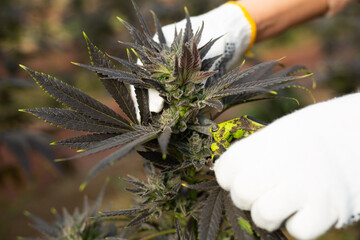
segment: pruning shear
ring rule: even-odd
[[[256,131],[266,126],[266,124],[249,116],[245,115],[238,118],[236,118],[217,124],[207,119],[202,122],[207,125],[203,126],[193,126],[189,128],[193,128],[192,129],[212,137],[213,141],[211,145],[211,158],[214,162],[219,158],[222,153],[224,153],[234,139],[239,139],[244,138],[250,135]]]

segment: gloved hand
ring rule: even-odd
[[[195,32],[200,29],[204,22],[204,27],[199,48],[212,39],[219,37],[222,37],[217,40],[205,57],[208,58],[214,57],[218,55],[223,55],[213,65],[212,69],[217,69],[220,63],[225,64],[225,68],[227,68],[233,64],[239,59],[240,55],[250,48],[255,40],[256,34],[256,27],[254,22],[244,8],[239,3],[232,1],[224,4],[206,13],[199,16],[191,17],[191,21],[193,30]],[[180,29],[185,29],[186,20],[185,19],[177,23],[168,25],[162,28],[167,44],[171,45],[174,37],[175,27],[179,33]],[[150,100],[150,111],[159,112],[162,108],[163,99],[161,98],[155,90],[150,90],[149,94]],[[154,39],[158,40],[156,34]]]
[[[251,214],[254,221],[259,227],[272,231],[280,227],[285,220],[285,225],[290,234],[299,239],[312,239],[317,237],[333,226],[340,228],[359,220],[360,214],[360,92],[328,101],[312,105],[277,120],[263,129],[244,139],[233,144],[215,163],[214,169],[218,183],[225,189],[230,191],[235,205],[244,210],[251,210]]]

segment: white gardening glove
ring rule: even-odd
[[[234,64],[245,51],[250,48],[255,40],[256,34],[256,27],[254,22],[244,8],[239,3],[232,1],[224,4],[206,13],[199,16],[191,17],[192,28],[194,32],[201,28],[203,21],[204,23],[204,27],[201,40],[199,47],[201,47],[212,39],[222,36],[219,40],[217,40],[205,57],[206,58],[214,57],[218,55],[223,55],[213,65],[212,69],[216,69],[221,62],[226,62],[226,68]],[[185,29],[186,21],[185,19],[177,23],[168,25],[162,28],[168,46],[170,46],[173,40],[176,26],[176,28],[179,33],[180,29]],[[150,102],[150,111],[157,112],[161,111],[163,104],[163,100],[155,90],[150,90],[149,94]],[[153,39],[158,40],[156,35]]]
[[[230,191],[235,205],[244,210],[251,210],[251,214],[255,224],[262,228],[272,231],[279,228],[284,221],[290,234],[299,239],[312,239],[317,237],[333,226],[340,228],[360,219],[360,92],[343,97],[309,106],[277,120],[263,129],[244,139],[233,144],[215,163],[214,169],[218,183],[226,190]]]

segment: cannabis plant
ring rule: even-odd
[[[235,139],[241,139],[266,125],[248,116],[244,116],[219,124],[213,122],[213,118],[234,105],[261,100],[279,98],[276,94],[279,89],[301,85],[291,82],[309,75],[294,76],[293,73],[306,69],[300,66],[291,67],[274,73],[273,69],[281,64],[277,61],[265,62],[244,70],[240,66],[224,75],[224,67],[227,59],[218,56],[210,58],[205,57],[217,39],[209,40],[204,46],[199,46],[204,24],[194,33],[188,13],[186,9],[186,28],[179,31],[175,30],[173,43],[167,42],[157,18],[153,13],[158,39],[155,40],[137,6],[133,3],[142,29],[136,28],[126,21],[119,19],[129,31],[134,41],[130,43],[122,43],[129,47],[127,60],[105,54],[94,45],[84,33],[90,57],[91,64],[74,63],[95,73],[122,110],[118,113],[77,89],[49,75],[22,66],[35,80],[43,90],[65,105],[66,109],[44,108],[23,110],[55,125],[69,129],[87,132],[82,136],[58,141],[54,143],[77,149],[80,153],[63,161],[83,157],[113,148],[118,148],[98,163],[90,172],[81,189],[100,171],[118,161],[135,149],[144,159],[144,167],[148,175],[147,181],[142,181],[130,176],[126,181],[131,185],[127,190],[137,196],[136,204],[132,209],[128,209],[101,213],[100,218],[116,218],[123,227],[119,234],[126,239],[131,235],[153,237],[165,235],[167,239],[175,238],[180,239],[284,239],[284,235],[279,231],[271,233],[258,229],[253,223],[248,212],[241,211],[234,206],[227,192],[220,188],[211,169],[213,163]],[[164,106],[159,113],[149,111],[149,89],[156,90],[164,100]],[[129,85],[133,87],[136,99],[132,97]],[[120,70],[119,65],[125,67],[128,71]],[[211,70],[214,65],[217,69]]]
[[[66,208],[62,208],[62,215],[57,212],[55,208],[50,211],[54,214],[56,221],[53,223],[49,223],[27,211],[23,213],[33,221],[32,227],[41,233],[43,238],[28,238],[18,237],[19,240],[83,240],[81,239],[91,240],[102,239],[113,236],[116,232],[115,225],[102,221],[98,221],[95,219],[98,213],[103,197],[105,189],[105,185],[100,192],[94,205],[90,208],[87,198],[84,198],[83,210],[81,212],[77,207],[71,215]]]

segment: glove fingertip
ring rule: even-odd
[[[215,173],[216,179],[218,183],[224,190],[228,191],[230,190],[232,181],[231,174],[229,174],[229,172],[228,168],[225,163],[221,161],[221,158],[214,163],[214,168],[213,168]]]

